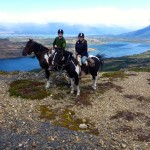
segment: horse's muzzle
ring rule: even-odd
[[[24,56],[27,56],[27,53],[26,52],[22,52],[23,57]]]

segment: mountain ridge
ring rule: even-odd
[[[79,32],[83,32],[86,34],[95,34],[99,35],[108,34],[116,34],[114,35],[120,34],[124,32],[128,32],[131,31],[131,30],[123,28],[124,27],[115,26],[97,25],[92,25],[74,24],[63,23],[59,22],[61,23],[57,23],[39,24],[31,23],[7,24],[0,24],[0,33],[4,33],[19,34],[56,34],[58,29],[61,28],[64,30],[65,34],[75,34],[75,35],[79,33]]]
[[[128,38],[150,38],[150,25],[146,27],[141,29],[130,32],[124,33],[117,36]]]

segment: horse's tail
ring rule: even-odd
[[[95,56],[99,59],[100,63],[100,67],[99,70],[102,70],[104,63],[104,57],[106,56],[98,54]]]

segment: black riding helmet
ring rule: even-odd
[[[83,33],[79,33],[78,36],[79,37],[80,37],[84,38],[84,34]]]
[[[59,35],[60,33],[63,34],[65,32],[61,29],[59,29],[58,32]]]

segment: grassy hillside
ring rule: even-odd
[[[150,51],[147,51],[147,52],[140,54],[129,56],[121,57],[117,58],[113,58],[105,59],[105,60],[103,71],[116,71],[122,69],[126,69],[126,68],[130,69],[143,68],[148,69],[150,72]]]

